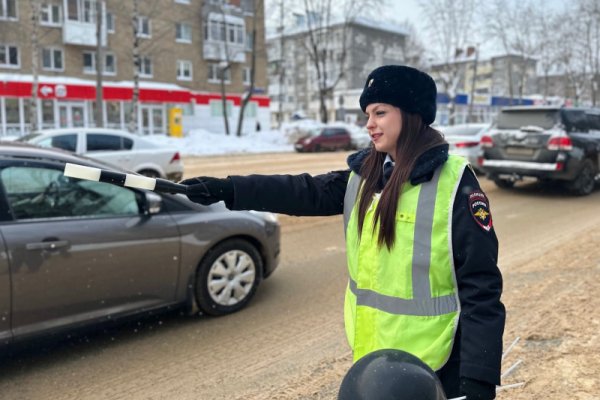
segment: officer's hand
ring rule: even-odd
[[[210,177],[204,177],[203,176],[184,180],[179,183],[187,185],[186,195],[191,201],[205,205],[209,205],[220,201],[224,201],[228,207],[233,203],[234,190],[232,181],[228,178],[222,179]]]
[[[460,389],[462,394],[465,395],[467,400],[490,400],[495,399],[496,395],[495,388],[496,390],[496,386],[487,382],[466,378],[461,378],[460,383]]]

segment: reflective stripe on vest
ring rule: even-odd
[[[346,332],[356,360],[370,352],[382,348],[397,348],[415,354],[435,370],[444,365],[451,351],[460,309],[454,271],[451,237],[452,206],[466,163],[461,157],[450,156],[449,160],[441,167],[436,170],[431,181],[414,186],[407,184],[401,195],[396,222],[396,243],[390,251],[384,248],[378,250],[376,242],[377,232],[371,233],[374,210],[380,197],[376,195],[365,217],[364,242],[358,241],[356,200],[360,190],[360,176],[351,172],[345,197],[344,212],[344,224],[347,238],[350,279],[347,291],[345,310]]]

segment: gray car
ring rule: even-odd
[[[106,165],[65,152],[16,143],[0,143],[0,341],[6,343],[19,339],[166,307],[183,306],[212,315],[220,315],[238,311],[249,303],[262,279],[267,278],[277,266],[280,247],[280,228],[274,215],[267,213],[229,211],[220,203],[206,207],[191,202],[181,195],[160,194],[102,183],[68,178],[63,175],[64,165],[68,162],[107,169]]]

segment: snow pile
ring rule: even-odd
[[[215,155],[249,153],[286,152],[294,151],[293,144],[290,144],[288,138],[278,130],[256,132],[252,134],[239,137],[232,135],[218,134],[199,129],[190,131],[185,137],[181,138],[159,135],[145,138],[159,144],[163,147],[175,148],[179,150],[182,155]]]

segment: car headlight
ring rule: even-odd
[[[268,222],[275,224],[278,223],[278,218],[276,214],[269,212],[265,212],[252,210],[249,212],[263,219]]]

